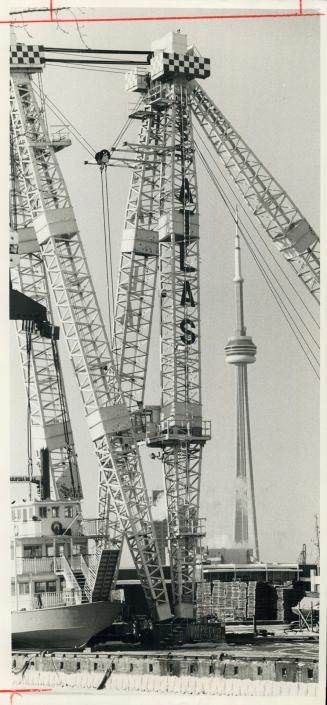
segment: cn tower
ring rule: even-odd
[[[244,282],[241,271],[241,252],[238,222],[238,214],[236,210],[235,259],[235,277],[234,275],[236,319],[235,335],[229,339],[225,348],[226,362],[235,366],[236,380],[236,482],[234,528],[234,541],[235,547],[252,548],[255,558],[259,561],[259,551],[255,504],[249,409],[247,371],[247,365],[256,362],[256,347],[251,337],[246,334],[246,328],[244,324],[243,287]]]

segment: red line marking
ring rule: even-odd
[[[23,693],[40,692],[49,692],[53,690],[50,688],[27,688],[25,689],[18,689],[6,690],[0,689],[0,693],[5,693],[10,694],[10,705],[12,705],[14,696],[17,695],[21,696]]]
[[[49,0],[49,4],[50,18],[51,21],[53,18],[53,0]],[[301,0],[300,1],[301,3]]]
[[[302,11],[291,13],[270,13],[239,15],[222,15],[176,16],[141,17],[98,18],[68,19],[46,19],[24,20],[24,24],[45,23],[57,22],[60,23],[77,23],[96,22],[127,22],[132,21],[136,22],[153,21],[190,20],[208,20],[241,19],[251,19],[292,18],[300,18],[325,16],[324,12],[310,12],[303,13]],[[22,20],[0,20],[0,24],[22,24]]]

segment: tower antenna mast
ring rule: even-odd
[[[255,556],[259,561],[259,550],[255,503],[250,423],[247,372],[247,365],[255,362],[256,357],[256,347],[251,337],[247,336],[244,322],[243,279],[241,268],[241,248],[238,224],[238,211],[236,206],[235,218],[236,228],[234,244],[235,268],[234,282],[235,290],[235,336],[229,339],[225,348],[226,356],[226,362],[235,366],[236,376],[236,485],[234,531],[234,544],[250,547],[252,542]]]

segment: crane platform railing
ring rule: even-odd
[[[162,421],[154,427],[145,427],[145,440],[147,445],[151,445],[152,442],[156,440],[181,440],[186,441],[190,440],[195,441],[204,442],[211,438],[211,421],[207,420],[202,420],[198,421],[197,419],[184,421],[177,420],[173,415]]]

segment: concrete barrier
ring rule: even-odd
[[[125,673],[112,673],[105,685],[105,689],[116,691],[175,693],[188,695],[195,694],[234,696],[275,696],[282,695],[315,697],[318,693],[318,684],[314,683],[282,681],[244,679],[185,675],[177,676]],[[85,670],[66,673],[62,670],[40,671],[31,670],[26,672],[22,683],[19,679],[19,674],[14,675],[13,682],[14,687],[50,687],[56,690],[67,687],[76,689],[95,690],[100,683],[104,675],[103,671],[92,672]]]
[[[30,654],[16,652],[13,657],[13,686],[50,687],[56,689],[63,687],[96,690],[105,676],[109,671],[109,677],[103,687],[108,689],[168,693],[231,695],[274,695],[283,694],[298,695],[315,693],[318,681],[318,664],[317,659],[294,658],[291,662],[274,656],[254,659],[216,652],[209,655],[153,653],[99,652],[95,654],[87,653],[79,653]]]
[[[206,677],[199,678],[187,676],[155,676],[129,675],[113,674],[107,683],[106,688],[113,691],[123,690],[142,691],[167,693],[221,695],[230,696],[241,695],[245,696],[252,695],[289,695],[296,696],[309,695],[314,698],[318,691],[318,684],[309,684],[285,682],[244,680],[236,679],[206,678]]]

